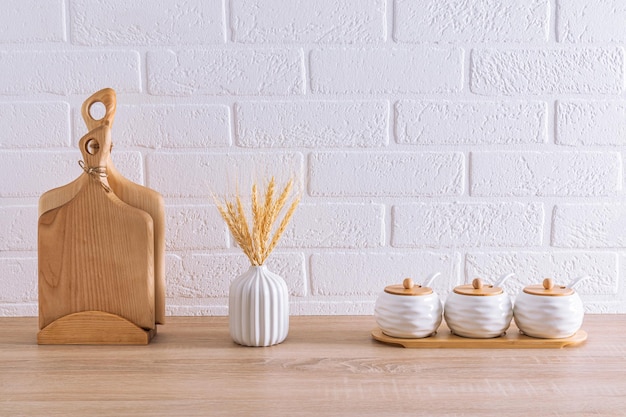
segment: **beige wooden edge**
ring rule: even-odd
[[[156,334],[156,329],[148,330],[142,329],[131,322],[114,314],[98,311],[87,311],[70,314],[56,320],[41,330],[36,337],[39,345],[52,344],[75,344],[98,345],[146,345]]]

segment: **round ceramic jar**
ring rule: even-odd
[[[492,285],[484,285],[480,279],[476,278],[471,284],[456,286],[445,302],[444,315],[447,325],[453,333],[459,336],[471,338],[493,338],[503,335],[510,325],[513,314],[510,297],[499,287]]]
[[[415,285],[411,278],[406,278],[401,285],[393,285],[385,287],[384,292],[379,295],[375,305],[375,319],[384,334],[398,338],[423,338],[435,334],[442,320],[442,306],[439,298],[433,290],[426,286]],[[433,277],[427,281],[432,281]]]
[[[514,313],[515,322],[521,332],[529,336],[539,338],[565,338],[574,335],[581,327],[584,315],[583,303],[578,294],[571,288],[564,286],[555,286],[550,278],[545,278],[542,285],[532,285],[524,288],[522,292],[518,295],[515,302]]]

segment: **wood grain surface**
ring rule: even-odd
[[[283,344],[266,348],[246,348],[234,344],[229,337],[227,317],[171,318],[148,346],[40,346],[36,344],[37,320],[33,318],[0,318],[0,416],[11,416],[286,416],[625,416],[626,405],[626,315],[586,316],[583,327],[590,336],[582,346],[559,349],[408,349],[387,345],[373,340],[370,333],[375,326],[374,317],[292,317],[289,336]]]
[[[56,320],[39,332],[37,338],[38,344],[111,345],[145,345],[155,336],[157,328],[145,330],[119,316],[100,311],[85,311],[67,315]]]
[[[38,218],[39,305],[40,328],[47,326],[55,320],[72,313],[94,310],[116,314],[145,329],[155,328],[154,287],[154,247],[153,222],[148,214],[121,201],[113,192],[107,191],[107,178],[89,175],[88,180],[73,199],[60,207],[47,211]],[[108,158],[111,140],[109,126],[101,126],[83,137],[79,144],[87,167],[105,166]],[[87,143],[97,143],[97,150],[91,155],[87,150]]]
[[[118,171],[109,155],[106,165],[109,184],[116,196],[129,205],[144,211],[150,215],[153,221],[154,241],[154,280],[155,320],[157,324],[164,324],[165,318],[165,207],[163,198],[159,193],[151,189],[135,183],[126,178]],[[116,112],[116,92],[109,87],[98,91],[85,100],[81,108],[81,114],[88,130],[90,131],[104,125],[112,128]],[[96,103],[102,103],[106,112],[101,119],[96,120],[91,116],[90,107]],[[62,193],[58,192],[54,195],[61,197],[71,192],[71,187],[67,186]],[[47,197],[46,202],[53,198]]]

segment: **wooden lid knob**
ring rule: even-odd
[[[483,284],[481,279],[480,278],[476,278],[472,281],[472,285],[474,289],[481,289],[483,288]]]
[[[410,289],[414,287],[414,283],[412,279],[410,278],[405,278],[403,281],[403,287],[406,289]]]
[[[543,285],[544,289],[549,290],[551,290],[554,286],[553,280],[549,278],[545,278],[543,281]]]

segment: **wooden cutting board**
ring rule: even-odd
[[[106,164],[109,184],[116,196],[121,200],[129,205],[147,212],[151,217],[153,221],[154,236],[155,320],[157,324],[163,324],[165,320],[165,211],[163,198],[158,192],[130,181],[117,170],[109,156]],[[82,104],[81,113],[89,132],[103,125],[112,126],[116,111],[116,95],[114,90],[110,88],[105,88],[93,94]],[[75,197],[88,179],[87,174],[83,174],[74,181],[66,185],[51,190],[43,194],[39,201],[39,216],[66,203]],[[96,120],[91,116],[90,109],[96,103],[103,103],[105,110],[105,115],[100,119]]]
[[[84,175],[76,195],[66,203],[45,212],[39,217],[38,231],[39,293],[39,325],[41,329],[58,319],[73,313],[88,311],[103,311],[117,315],[145,329],[153,329],[155,325],[154,280],[154,238],[153,221],[149,214],[125,203],[110,190],[107,178],[94,173]],[[79,145],[86,167],[106,167],[111,147],[110,127],[104,125],[92,131],[81,139]]]
[[[155,283],[155,313],[156,323],[161,324],[165,323],[165,211],[163,198],[158,192],[130,181],[119,172],[109,157],[107,161],[107,170],[109,183],[114,192],[121,200],[130,205],[146,212],[152,217],[154,230],[154,257],[155,263],[154,267]],[[84,102],[81,109],[82,116],[89,131],[105,124],[112,127],[116,111],[116,92],[110,88],[105,88],[95,93]],[[97,120],[92,117],[90,110],[95,103],[103,103],[105,110],[105,114],[101,119]]]

